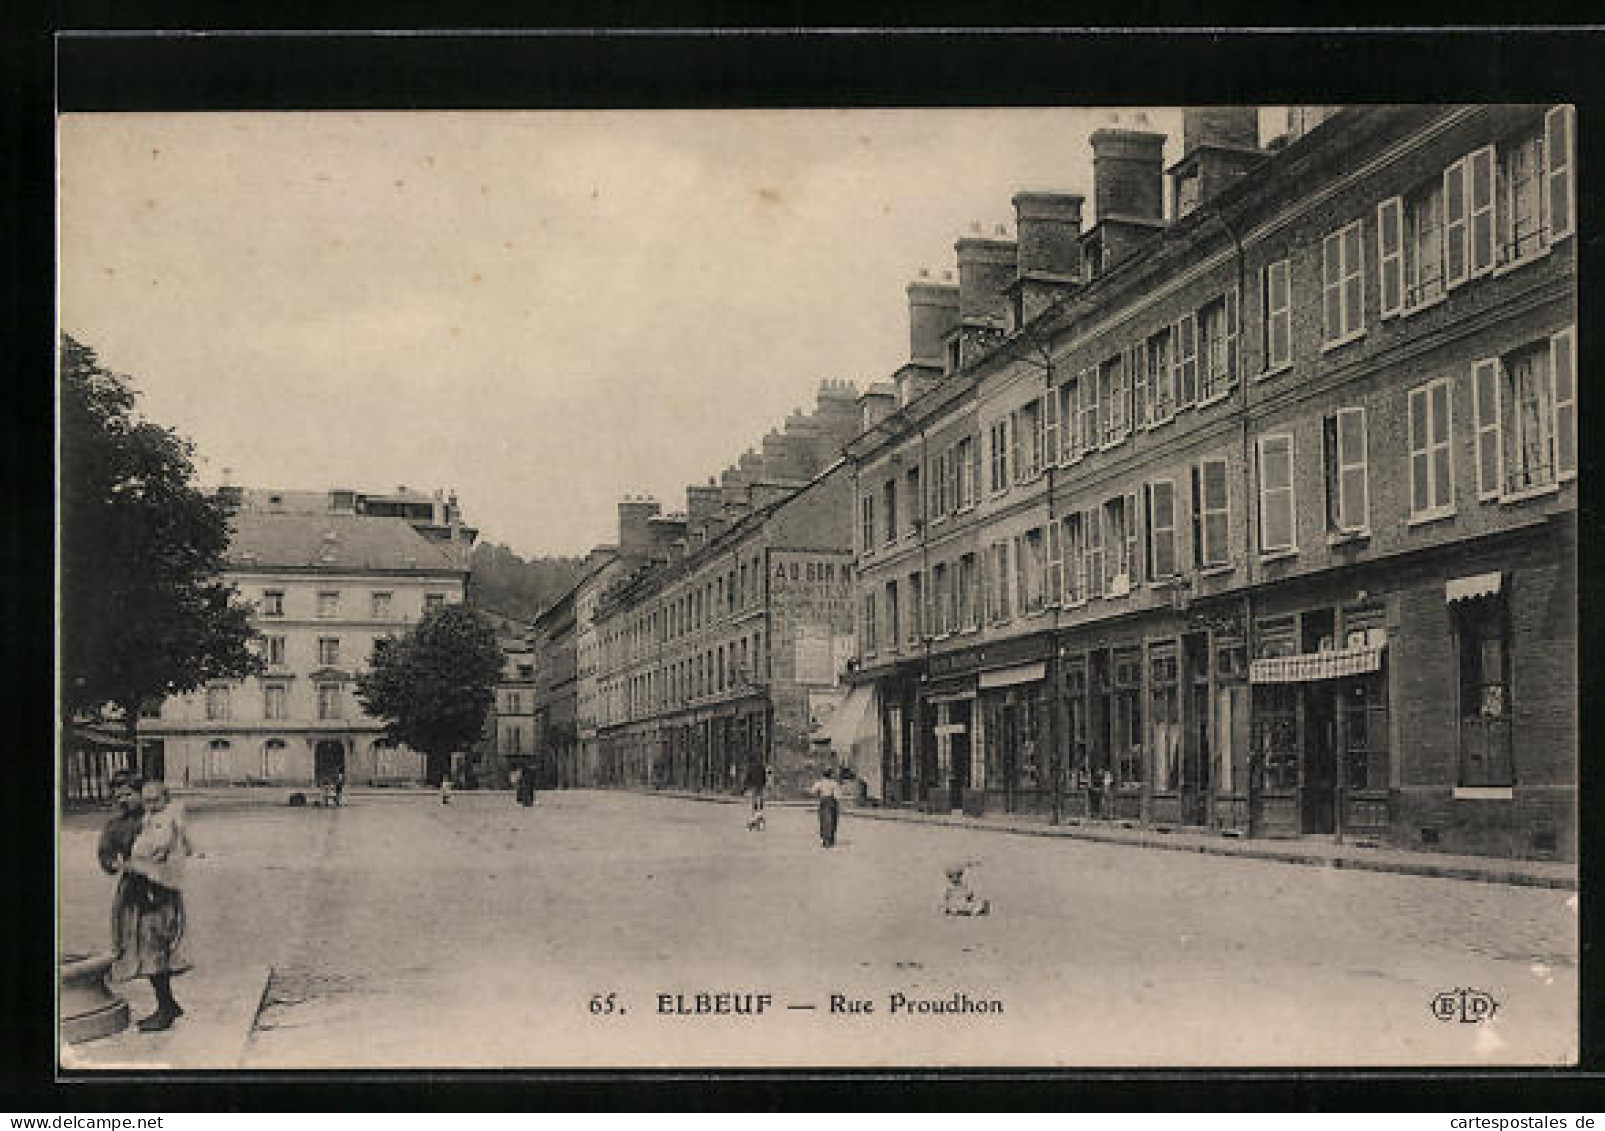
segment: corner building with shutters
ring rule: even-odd
[[[1299,110],[1266,142],[1256,109],[1188,109],[1181,146],[1167,167],[1163,134],[1108,128],[1092,135],[1095,215],[1084,225],[1081,194],[1019,193],[1014,238],[959,240],[957,285],[910,285],[911,361],[864,399],[866,429],[853,443],[858,659],[850,679],[875,704],[884,802],[938,811],[1019,812],[1266,837],[1325,836],[1446,852],[1575,859],[1577,742],[1575,117],[1571,107],[1439,106]]]

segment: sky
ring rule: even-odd
[[[581,553],[616,536],[616,501],[627,495],[653,494],[667,511],[684,509],[684,486],[716,475],[795,409],[811,410],[820,380],[882,381],[908,358],[907,282],[952,269],[955,239],[1013,223],[1012,194],[1022,190],[1083,192],[1092,222],[1091,132],[1103,124],[1141,125],[1168,133],[1166,163],[1179,156],[1180,112],[1160,109],[983,109],[66,115],[59,122],[60,325],[138,388],[142,413],[195,442],[201,481],[261,487],[455,490],[469,524],[525,556]]]

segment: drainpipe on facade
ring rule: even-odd
[[[928,614],[934,595],[931,584],[928,542],[928,523],[925,504],[930,485],[927,481],[928,467],[928,439],[925,424],[921,422],[917,425],[920,436],[920,496],[917,501],[920,545],[922,584],[920,598],[920,642],[923,652],[923,668],[916,686],[913,717],[907,720],[905,728],[913,740],[909,742],[904,757],[913,757],[915,766],[923,768],[923,738],[922,723],[924,707],[924,687],[929,681],[932,656],[932,639]],[[915,794],[919,795],[923,780],[915,786]],[[973,719],[971,738],[973,745]]]
[[[1252,654],[1254,623],[1253,589],[1255,584],[1254,528],[1256,520],[1255,472],[1250,443],[1250,377],[1243,370],[1242,359],[1245,352],[1243,306],[1247,292],[1245,251],[1237,232],[1214,205],[1206,204],[1200,208],[1216,221],[1232,241],[1237,265],[1238,287],[1238,342],[1239,356],[1238,425],[1242,471],[1244,519],[1243,561],[1244,565],[1243,618],[1243,640],[1245,663]],[[1250,755],[1247,768],[1248,778],[1246,783],[1248,836],[1252,840],[1256,834],[1255,811],[1256,775],[1254,771],[1252,720],[1252,690],[1250,686],[1247,705],[1250,721]],[[1337,840],[1341,843],[1341,826],[1339,822]]]
[[[1058,659],[1061,604],[1055,602],[1053,609],[1048,662],[1045,666],[1048,723],[1047,746],[1050,755],[1051,801],[1051,824],[1058,825],[1062,820],[1063,794],[1062,784],[1063,768],[1060,753],[1058,718],[1060,667]],[[1054,368],[1051,341],[1038,336],[1034,329],[1025,334],[1033,347],[1041,352],[1042,360],[1016,353],[1011,355],[1012,359],[1037,368],[1042,374],[1046,395],[1054,395]],[[1057,520],[1055,509],[1055,494],[1057,462],[1048,462],[1045,425],[1042,452],[1047,481],[1047,514],[1050,530],[1047,537],[1052,537],[1052,526]],[[1062,300],[1056,300],[1040,318],[1051,322],[1062,310]],[[1061,598],[1062,602],[1063,545],[1061,540]]]

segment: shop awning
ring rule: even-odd
[[[982,689],[999,688],[1040,681],[1046,677],[1046,663],[1039,661],[1006,668],[980,672],[978,686]]]
[[[1380,669],[1385,643],[1378,643],[1337,650],[1272,658],[1254,659],[1250,665],[1250,684],[1278,684],[1324,680],[1374,672]]]
[[[878,725],[872,710],[875,698],[875,688],[869,685],[853,686],[832,715],[826,729],[829,743],[836,755],[844,761],[851,761],[854,748],[859,742],[875,737],[872,728]]]
[[[1449,580],[1446,584],[1446,602],[1450,603],[1498,595],[1502,588],[1502,573],[1494,572],[1474,576]]]

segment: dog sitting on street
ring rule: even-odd
[[[765,831],[765,814],[761,811],[753,814],[746,824],[746,831]]]
[[[945,871],[948,883],[943,895],[942,910],[945,915],[970,917],[988,915],[991,909],[990,900],[980,897],[965,880],[966,869],[972,867],[977,862],[969,861],[964,863],[951,865]]]

